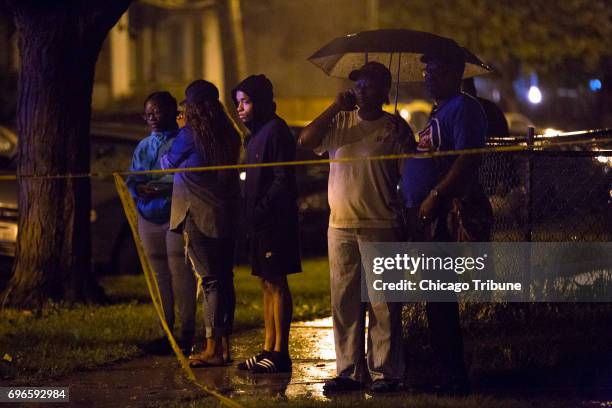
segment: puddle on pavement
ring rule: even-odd
[[[311,399],[324,399],[322,387],[325,380],[335,375],[335,357],[331,317],[307,322],[298,322],[292,325],[290,341],[290,347],[293,364],[292,374],[256,375],[238,370],[235,366],[230,367],[194,369],[198,381],[207,386],[214,387],[229,396],[239,396],[244,395],[287,399],[307,397]],[[259,352],[262,342],[263,330],[252,330],[236,338],[233,345],[234,361],[239,362]]]

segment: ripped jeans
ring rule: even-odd
[[[234,320],[235,302],[235,292],[233,280],[233,264],[235,240],[224,238],[212,238],[205,235],[199,230],[188,213],[185,223],[184,232],[187,257],[198,280],[198,284],[203,296],[205,334],[206,338],[217,338],[231,334]]]

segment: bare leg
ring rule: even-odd
[[[206,339],[206,343],[205,348],[201,353],[195,354],[190,356],[190,362],[195,363],[195,366],[199,366],[203,363],[205,363],[216,366],[220,366],[225,364],[225,361],[223,357],[223,350],[222,346],[221,335],[216,337],[210,337]]]
[[[210,363],[215,364],[223,364],[224,362],[223,355],[223,351],[221,337],[211,337],[207,339],[205,355],[207,356],[206,360]]]
[[[274,351],[283,353],[288,355],[288,344],[290,325],[292,318],[292,298],[286,277],[284,276],[269,282],[269,285],[272,292],[275,340],[274,345]]]
[[[262,279],[263,304],[264,318],[265,333],[264,342],[264,350],[268,351],[272,351],[275,346],[275,338],[274,311],[273,294],[271,290],[270,286],[268,282]]]

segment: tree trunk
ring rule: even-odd
[[[100,1],[20,1],[9,3],[15,15],[15,23],[20,36],[21,65],[18,107],[18,125],[20,136],[18,159],[19,189],[19,231],[13,275],[5,295],[5,301],[11,305],[23,307],[37,307],[48,299],[77,301],[86,300],[85,286],[91,270],[90,225],[90,178],[48,178],[53,175],[89,173],[89,128],[94,70],[99,51],[108,31],[127,8],[130,0]]]

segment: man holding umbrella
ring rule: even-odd
[[[399,240],[400,213],[401,205],[397,192],[401,163],[397,160],[372,161],[362,160],[344,163],[331,163],[330,168],[328,195],[331,211],[328,234],[331,293],[337,372],[337,377],[326,382],[323,389],[328,393],[361,389],[368,380],[372,380],[371,391],[386,392],[395,390],[404,373],[401,339],[401,304],[382,302],[362,303],[360,298],[361,244],[365,242],[393,242]],[[349,77],[355,84],[354,88],[338,94],[334,103],[302,131],[299,140],[301,146],[322,154],[327,151],[332,159],[396,154],[414,151],[414,137],[408,125],[399,117],[383,112],[382,105],[387,102],[392,79],[389,70],[380,63],[371,61],[350,73]],[[369,312],[367,363],[364,354],[366,306]]]
[[[483,242],[489,240],[491,213],[491,208],[478,181],[478,171],[481,155],[462,155],[407,159],[402,173],[401,188],[407,208],[410,239],[416,242],[431,241],[442,242],[475,241]],[[487,123],[485,113],[476,99],[460,91],[465,64],[465,52],[456,46],[445,49],[436,49],[425,53],[420,60],[426,64],[423,74],[427,91],[436,103],[428,124],[419,134],[418,152],[430,152],[481,148],[485,146]],[[463,344],[457,302],[444,303],[427,302],[426,309],[434,347],[446,368],[446,375],[438,391],[444,394],[463,395],[470,391],[463,359]],[[454,214],[457,222],[449,222]],[[462,206],[459,212],[457,206]]]

